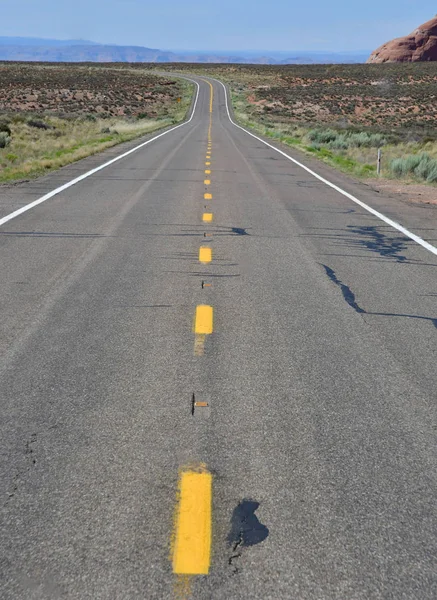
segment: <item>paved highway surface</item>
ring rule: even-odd
[[[138,144],[131,143],[83,161],[37,181],[0,189],[1,314],[0,365],[1,599],[206,599],[429,599],[437,597],[436,544],[437,249],[437,209],[398,202],[306,158],[298,158],[324,178],[366,205],[360,205],[230,122],[223,85],[199,79],[199,94],[192,120],[15,217],[8,215]],[[365,208],[372,208],[420,237],[419,243]]]

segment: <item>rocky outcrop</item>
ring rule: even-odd
[[[414,62],[437,61],[437,16],[419,27],[409,35],[404,37],[398,38],[384,44],[372,53],[367,62],[372,63],[401,62]]]

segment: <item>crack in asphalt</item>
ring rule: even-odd
[[[35,450],[34,450],[33,446],[37,441],[37,434],[32,432],[30,439],[26,440],[24,451],[24,455],[28,458],[27,462],[27,466],[22,468],[18,470],[13,479],[12,486],[8,494],[8,498],[4,504],[5,507],[8,504],[18,491],[20,480],[34,468],[36,464]]]
[[[417,315],[398,313],[374,312],[369,312],[364,309],[357,303],[355,295],[350,288],[339,279],[333,269],[326,265],[322,264],[322,265],[327,275],[332,282],[340,288],[344,299],[347,303],[352,308],[359,314],[362,316],[365,323],[369,324],[363,315],[376,316],[400,317],[428,321],[437,329],[437,318],[428,317]]]

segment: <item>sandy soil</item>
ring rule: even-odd
[[[381,179],[370,179],[365,181],[375,189],[397,195],[404,200],[412,202],[437,205],[437,187],[420,184],[410,184],[403,182],[399,182]]]

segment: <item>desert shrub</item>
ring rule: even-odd
[[[376,133],[370,133],[357,131],[339,132],[332,129],[328,129],[326,130],[310,130],[308,133],[308,139],[315,144],[323,144],[334,150],[346,150],[350,148],[371,147],[380,147],[387,144],[387,140],[382,134]]]
[[[391,161],[390,165],[390,169],[393,174],[398,177],[403,177],[413,173],[414,169],[417,167],[420,162],[419,155],[414,155],[404,158],[398,158]]]
[[[437,163],[436,161],[427,154],[424,154],[416,168],[414,170],[414,175],[421,179],[427,179],[430,173]]]
[[[319,144],[326,144],[332,142],[340,135],[336,131],[329,129],[326,130],[310,130],[308,133],[308,137],[310,141],[315,142]]]
[[[336,139],[332,141],[328,144],[330,148],[337,150],[346,150],[349,148],[349,144],[347,139],[345,135],[339,135]]]
[[[427,177],[427,182],[430,183],[437,183],[437,162],[430,170]]]
[[[19,158],[16,154],[10,153],[9,152],[6,156],[6,159],[13,163]]]
[[[2,119],[0,121],[0,132],[4,132],[8,134],[7,135],[11,137],[12,133],[9,125],[8,122]]]
[[[424,153],[423,154],[413,155],[407,156],[405,159],[404,167],[406,174],[411,173],[415,171],[415,170],[423,159],[428,160],[424,157],[428,156]]]
[[[382,134],[376,133],[358,132],[360,133],[352,133],[348,135],[348,141],[350,147],[380,147],[386,145],[387,141]]]
[[[404,158],[398,158],[393,160],[390,165],[390,170],[395,176],[404,177],[409,175],[428,182],[432,183],[437,181],[437,161],[428,154],[425,153],[415,155],[411,155]]]
[[[100,132],[104,134],[106,134],[110,133],[110,128],[106,127],[104,128],[102,128]]]
[[[432,136],[428,135],[421,140],[421,142],[422,144],[433,143],[436,141],[436,138]]]
[[[9,145],[11,141],[11,138],[6,131],[0,131],[0,148],[5,148]]]
[[[28,126],[35,128],[46,130],[53,129],[53,127],[42,121],[33,119],[30,119],[27,123]]]

